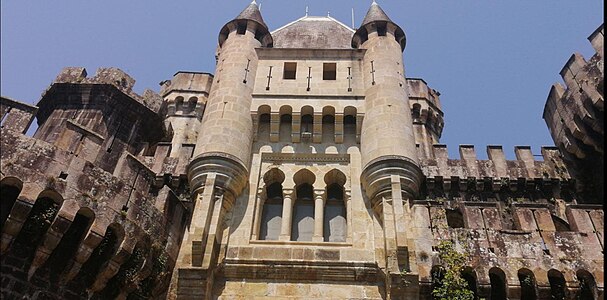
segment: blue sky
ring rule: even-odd
[[[378,1],[387,14],[406,31],[407,41],[404,57],[407,77],[423,77],[429,85],[440,92],[446,124],[441,142],[448,145],[451,158],[458,158],[458,144],[474,144],[480,158],[486,157],[485,145],[502,144],[508,158],[514,158],[513,149],[514,145],[531,145],[535,155],[540,153],[540,146],[553,144],[542,117],[543,106],[552,83],[561,81],[558,73],[573,52],[579,52],[589,59],[594,52],[586,38],[603,22],[603,1],[543,0],[526,1],[462,0],[458,1],[436,0],[412,1]],[[115,66],[124,70],[137,80],[135,90],[141,93],[146,87],[158,91],[160,81],[168,79],[178,70],[214,72],[214,54],[220,28],[239,13],[250,1],[175,0],[171,1],[133,0],[125,1],[112,0],[96,1],[68,0],[51,1],[35,0],[28,1],[2,0],[1,8],[0,94],[29,103],[35,103],[63,66],[85,66],[91,76],[98,67]],[[371,1],[319,0],[262,0],[262,13],[271,31],[304,15],[305,7],[309,6],[310,15],[330,15],[346,24],[351,24],[351,8],[355,10],[356,26],[360,23]]]

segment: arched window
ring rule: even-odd
[[[446,217],[449,228],[464,228],[464,219],[462,214],[459,210],[455,210],[447,209],[446,212]]]
[[[331,115],[324,115],[322,121],[322,142],[325,143],[334,143],[335,141],[334,137],[335,135],[335,117]]]
[[[577,278],[580,283],[580,287],[579,294],[577,299],[584,300],[593,300],[597,299],[596,287],[596,283],[592,274],[585,270],[579,270],[575,273]]]
[[[349,106],[344,109],[344,143],[356,143],[356,118],[357,112],[356,108],[352,107],[353,106]]]
[[[279,139],[282,142],[290,142],[291,140],[292,126],[292,115],[290,114],[284,114],[280,116]]]
[[[536,283],[534,275],[530,270],[526,269],[520,269],[518,272],[518,276],[520,284],[521,290],[521,300],[536,300],[537,298],[536,287]]]
[[[285,178],[284,173],[278,169],[274,168],[267,172],[264,176],[264,181],[266,185],[265,190],[265,199],[263,203],[263,207],[261,219],[259,239],[262,240],[278,240],[281,230],[283,203],[283,189],[282,184]]]
[[[325,174],[326,192],[326,203],[324,211],[323,229],[324,241],[329,242],[345,242],[347,237],[347,213],[344,195],[344,185],[346,182],[346,176],[340,171],[335,169]]]
[[[271,109],[268,105],[263,105],[258,108],[257,114],[258,116],[258,133],[257,131],[258,140],[266,142],[269,141],[270,131],[270,125],[271,119],[270,115]]]
[[[322,127],[322,143],[335,143],[335,108],[327,106],[323,108]]]
[[[263,141],[267,141],[269,140],[270,130],[270,114],[262,114],[259,118],[259,122],[258,126],[259,126],[258,132],[259,140]]]
[[[313,133],[313,116],[309,114],[307,114],[302,116],[301,121],[301,130],[302,138],[308,137],[307,138],[311,137],[312,131]]]
[[[548,278],[550,285],[551,297],[555,300],[565,300],[565,292],[566,284],[565,279],[562,273],[557,270],[552,269],[548,271]]]
[[[469,267],[465,267],[461,273],[462,278],[466,281],[468,288],[468,290],[472,291],[473,295],[473,299],[478,299],[477,288],[477,283],[476,285],[477,279],[476,272],[471,268]]]
[[[291,237],[291,241],[311,241],[314,233],[314,195],[313,184],[315,180],[315,177],[313,173],[304,169],[296,173],[294,177],[294,181],[296,185],[295,191],[296,197],[293,211]]]
[[[17,199],[22,189],[22,185],[20,181],[15,178],[4,178],[0,183],[0,233],[11,211],[13,206]]]
[[[490,299],[495,300],[507,300],[506,279],[505,281],[506,276],[502,270],[494,267],[489,270],[489,274],[491,287],[491,295]]]

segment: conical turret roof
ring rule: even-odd
[[[373,22],[380,21],[389,22],[393,23],[392,21],[387,15],[381,7],[374,1],[363,20],[361,27]]]
[[[368,38],[367,25],[374,23],[379,24],[391,24],[395,27],[394,32],[394,36],[397,42],[401,45],[401,49],[404,50],[406,42],[405,34],[401,27],[391,20],[385,12],[379,5],[375,0],[373,2],[366,15],[363,20],[362,24],[355,33],[352,40],[352,47],[357,48],[365,42]]]
[[[268,28],[264,21],[256,1],[252,1],[250,5],[241,12],[234,20],[250,20],[254,21],[258,23],[267,29],[269,29]]]
[[[219,37],[219,41],[220,47],[228,36],[230,31],[229,26],[230,24],[251,21],[257,24],[256,38],[261,42],[263,47],[272,47],[273,41],[269,31],[268,27],[263,19],[262,15],[257,4],[255,0],[253,0],[236,18],[229,22],[221,29]]]

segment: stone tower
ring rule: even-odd
[[[402,51],[405,47],[405,35],[402,29],[390,19],[377,3],[373,2],[361,26],[354,35],[353,47],[366,50],[363,60],[363,69],[365,89],[365,120],[362,127],[361,140],[361,151],[363,171],[361,179],[368,198],[382,223],[385,243],[385,254],[387,278],[386,283],[390,284],[392,276],[399,277],[403,269],[409,270],[405,208],[410,200],[414,199],[418,194],[423,175],[419,165],[404,68]]]
[[[254,82],[258,61],[256,48],[272,46],[272,40],[255,0],[247,8],[220,30],[218,60],[214,79],[200,127],[193,158],[189,165],[187,173],[193,201],[193,212],[188,234],[183,243],[180,255],[180,268],[177,273],[179,277],[177,295],[191,297],[209,297],[207,287],[213,285],[213,274],[223,237],[226,215],[232,208],[235,200],[241,193],[247,182],[251,153],[251,145],[253,138],[253,129],[250,114]],[[197,289],[185,289],[194,273]]]

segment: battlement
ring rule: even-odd
[[[12,272],[21,274],[32,281],[18,279],[23,287],[33,288],[54,272],[66,288],[51,292],[54,299],[63,299],[67,293],[79,293],[87,286],[89,292],[102,295],[106,298],[113,298],[120,293],[131,293],[128,289],[114,286],[111,279],[129,274],[136,285],[145,280],[151,282],[153,286],[167,286],[170,272],[175,263],[187,216],[187,209],[174,192],[158,183],[154,172],[135,157],[127,152],[122,153],[116,169],[112,172],[108,172],[79,156],[57,146],[3,128],[1,132],[2,155],[0,160],[2,189],[17,191],[2,200],[14,203],[6,217],[2,234],[2,256],[12,258],[3,262],[12,268]],[[38,226],[35,219],[49,217],[47,224],[36,232],[31,231],[32,226]],[[99,255],[99,247],[106,244],[114,248],[106,255]],[[52,252],[69,253],[69,260],[59,259]],[[157,296],[163,292],[148,289],[141,292]],[[99,261],[100,266],[91,267],[91,261]],[[52,203],[50,207],[41,212],[40,208]],[[30,255],[35,258],[23,263]]]
[[[604,53],[604,24],[603,24],[597,28],[588,38],[588,39],[599,56],[603,57]]]
[[[441,111],[442,115],[442,110],[439,96],[441,96],[439,92],[429,87],[424,79],[418,78],[407,78],[407,82],[409,97],[411,99],[422,100],[426,100],[433,104],[436,110]]]
[[[516,160],[507,160],[502,147],[498,145],[487,145],[488,160],[478,160],[474,145],[459,145],[459,151],[460,155],[459,159],[449,159],[447,146],[443,144],[434,144],[432,149],[434,158],[426,158],[421,160],[422,169],[426,178],[446,178],[475,179],[490,178],[498,181],[502,179],[515,180],[522,178],[528,179],[557,180],[567,180],[571,178],[563,162],[558,148],[545,146],[541,150],[542,160],[536,160],[529,146],[516,146],[514,150],[516,155]]]
[[[87,77],[88,73],[84,67],[65,67],[57,76],[50,87],[56,84],[105,84],[113,86],[137,102],[141,103],[154,112],[158,113],[162,104],[162,98],[155,92],[149,89],[146,89],[142,96],[132,91],[136,81],[130,75],[118,68],[112,67],[106,67],[98,68],[96,74],[92,77]],[[43,97],[50,90],[50,88],[43,93]]]
[[[204,95],[204,97],[208,97],[214,77],[213,74],[202,72],[180,71],[174,74],[173,78],[161,82],[161,89],[160,94],[165,98],[169,97],[170,94],[176,92],[198,93]]]
[[[38,108],[37,107],[2,96],[0,99],[0,117],[1,123],[0,127],[3,129],[8,129],[25,134],[33,121]]]
[[[580,53],[574,53],[565,64],[560,73],[565,85],[557,83],[552,86],[548,95],[544,109],[543,116],[552,137],[562,153],[569,169],[578,180],[578,189],[585,201],[597,202],[603,200],[603,177],[602,177],[604,142],[604,93],[603,24],[593,32],[588,39],[597,53],[587,60]]]

